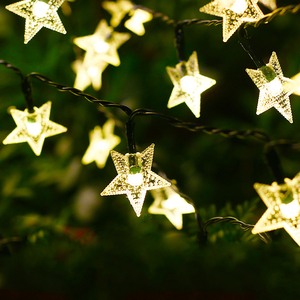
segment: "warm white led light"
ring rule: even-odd
[[[181,87],[182,91],[186,93],[190,93],[197,89],[198,84],[197,79],[193,76],[186,75],[180,79]]]
[[[109,49],[109,47],[110,47],[108,43],[107,43],[103,41],[99,40],[94,44],[94,48],[96,52],[100,54],[102,53],[106,53]]]
[[[41,1],[37,1],[33,4],[32,8],[32,12],[37,18],[41,18],[45,17],[47,13],[50,6],[46,3]]]
[[[135,174],[128,174],[127,181],[130,185],[136,186],[140,186],[143,182],[143,174],[141,173],[137,173]]]
[[[163,207],[169,210],[173,210],[181,206],[182,204],[182,197],[181,197],[178,195],[171,195],[170,197],[165,200],[164,199],[161,203],[162,207]]]
[[[282,84],[278,77],[277,77],[271,81],[270,82],[266,84],[266,88],[269,92],[271,97],[277,97],[282,93],[284,92]]]
[[[97,67],[89,67],[87,70],[88,75],[92,78],[99,75],[99,71]]]
[[[32,136],[35,137],[39,136],[41,134],[42,128],[41,124],[39,122],[35,122],[27,121],[26,125],[28,133]]]
[[[244,0],[228,0],[229,4],[228,8],[238,14],[241,14],[246,10],[248,6],[246,1]]]
[[[298,201],[297,200],[293,200],[293,201],[287,204],[282,204],[280,205],[280,209],[285,218],[293,218],[299,215],[300,210],[300,206]]]

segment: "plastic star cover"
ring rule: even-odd
[[[168,181],[151,171],[152,162],[154,153],[154,144],[152,144],[141,153],[128,153],[123,155],[115,151],[110,152],[118,174],[112,182],[105,188],[101,194],[101,196],[126,194],[137,216],[140,216],[147,190],[151,190],[171,185]]]
[[[34,112],[30,114],[26,108],[24,112],[16,109],[11,109],[10,111],[14,120],[17,125],[17,127],[7,136],[3,142],[3,144],[12,144],[17,143],[28,142],[28,143],[36,155],[40,155],[41,153],[45,138],[51,136],[59,134],[68,130],[65,127],[49,120],[50,113],[51,107],[51,102],[49,101],[40,107],[41,108],[34,107]]]
[[[284,77],[277,56],[275,52],[273,52],[270,58],[269,62],[266,66],[256,70],[252,69],[246,69],[246,71],[255,84],[260,90],[257,108],[256,112],[258,115],[273,107],[277,109],[290,123],[293,123],[292,111],[291,110],[289,95],[293,92],[294,85],[292,80]]]
[[[168,104],[168,108],[171,108],[185,102],[187,105],[197,118],[200,117],[200,101],[202,92],[208,89],[217,82],[213,79],[200,75],[198,64],[197,53],[194,51],[187,62],[183,61],[176,65],[176,68],[166,67],[167,71],[174,85]]]
[[[58,8],[60,7],[65,0],[50,0],[46,1],[34,0],[25,0],[23,1],[17,2],[6,6],[6,9],[26,19],[25,26],[24,43],[27,44],[42,27],[47,27],[45,28],[51,29],[65,35],[66,31],[57,13]]]
[[[267,210],[255,226],[252,231],[254,234],[267,231],[284,228],[300,247],[300,183],[300,172],[292,180],[285,177],[285,183],[278,185],[277,182],[273,182],[272,185],[268,185],[257,183],[253,186],[261,198],[268,208]]]
[[[226,42],[241,25],[242,23],[247,22],[255,22],[262,18],[264,15],[260,9],[257,4],[258,0],[215,0],[204,6],[200,8],[200,12],[210,14],[216,16],[223,17],[223,41]]]

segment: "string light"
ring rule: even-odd
[[[128,14],[132,17],[124,23],[125,27],[127,28],[136,34],[140,36],[144,35],[145,33],[145,29],[143,23],[151,21],[153,17],[149,12],[139,9],[135,9],[137,10],[133,10]]]
[[[183,61],[177,64],[176,68],[166,67],[167,71],[174,85],[167,107],[171,108],[185,102],[187,105],[197,118],[200,117],[200,99],[202,92],[208,89],[216,83],[216,81],[210,78],[200,75],[198,64],[197,53],[194,51],[187,62]]]
[[[48,28],[63,34],[66,34],[66,31],[57,13],[58,8],[62,5],[65,0],[57,0],[55,1],[51,0],[47,1],[43,0],[24,0],[6,6],[5,8],[10,11],[26,19],[25,22],[25,26],[24,43],[27,44],[42,27]]]
[[[267,210],[259,220],[252,231],[253,234],[284,228],[300,247],[300,183],[300,172],[292,180],[285,177],[285,184],[279,184],[275,182],[270,185],[257,183],[253,186],[261,198],[268,208]]]
[[[49,101],[40,107],[41,108],[34,107],[34,112],[29,114],[28,109],[22,111],[15,109],[11,109],[10,112],[17,126],[5,139],[2,144],[11,144],[18,143],[27,142],[37,156],[39,156],[41,153],[45,138],[51,136],[59,134],[68,130],[65,127],[49,120],[50,113],[51,107],[51,101]]]
[[[106,20],[101,20],[94,34],[82,37],[75,38],[73,42],[79,47],[86,51],[84,60],[87,65],[91,65],[96,64],[100,62],[105,62],[112,65],[117,66],[121,65],[120,64],[119,54],[118,56],[117,50],[122,44],[130,38],[130,33],[123,33],[115,32],[112,27],[108,26]]]
[[[224,18],[223,19],[223,42],[227,42],[228,40],[241,25],[245,22],[255,22],[262,18],[264,15],[260,9],[257,4],[258,0],[215,0],[204,6],[200,8],[200,12],[201,12]]]
[[[82,159],[82,164],[88,164],[95,161],[99,168],[104,168],[108,157],[111,150],[120,143],[121,139],[117,136],[113,134],[115,123],[113,119],[109,119],[103,126],[103,128],[96,126],[89,134],[90,144],[85,153]]]
[[[111,155],[118,174],[108,186],[102,191],[101,196],[116,195],[126,194],[137,216],[140,216],[147,190],[151,190],[169,186],[171,182],[169,182],[155,173],[151,171],[154,152],[154,144],[152,144],[142,152],[130,153],[123,155],[113,150],[111,151]]]
[[[76,74],[76,76],[74,84],[74,88],[82,90],[85,90],[88,86],[92,85],[94,89],[94,90],[98,90],[101,88],[102,84],[102,74],[105,69],[108,65],[108,63],[101,61],[96,64],[92,64],[90,65],[84,61],[78,60],[76,60],[72,65],[73,70]]]
[[[255,84],[260,90],[258,102],[256,114],[258,115],[273,107],[277,109],[290,123],[293,123],[292,111],[291,110],[289,95],[293,92],[293,82],[291,79],[284,77],[277,56],[275,52],[273,52],[267,65],[260,68],[256,70],[252,69],[246,69],[246,71]]]
[[[186,202],[187,201],[174,191],[172,187],[166,187],[164,188],[151,191],[154,201],[150,207],[149,206],[148,212],[152,214],[161,214],[165,215],[174,226],[179,230],[181,230],[183,226],[182,214],[194,213],[195,211],[194,207],[190,204]]]

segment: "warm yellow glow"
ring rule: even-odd
[[[109,47],[109,44],[103,41],[99,40],[100,41],[95,42],[94,47],[95,51],[100,54],[101,53],[106,53],[109,49],[110,45]]]
[[[143,25],[143,23],[147,22],[152,20],[153,16],[149,12],[139,9],[133,10],[132,17],[124,23],[125,27],[140,36],[145,34],[145,29]]]
[[[275,10],[277,7],[276,0],[260,0],[258,1],[267,7],[271,10]]]
[[[200,75],[198,64],[197,53],[194,51],[187,62],[183,61],[176,65],[176,68],[166,67],[167,71],[174,85],[167,107],[171,108],[185,102],[189,108],[197,118],[200,117],[200,105],[201,95],[204,91],[208,89],[217,82],[213,79]]]
[[[293,94],[300,96],[300,73],[297,74],[291,78],[292,82],[293,80],[291,88],[293,90]]]
[[[259,97],[258,101],[256,114],[260,114],[264,112],[273,107],[277,109],[290,123],[293,123],[292,111],[291,110],[289,95],[293,92],[294,87],[293,82],[291,79],[284,77],[277,56],[275,52],[273,52],[270,58],[269,62],[266,66],[256,70],[254,69],[246,69],[246,71],[252,80],[259,89]]]
[[[164,188],[151,191],[152,197],[153,195],[154,200],[153,204],[148,209],[149,213],[154,214],[162,214],[166,216],[169,220],[178,230],[182,229],[183,225],[182,214],[194,213],[195,211],[194,207],[190,204],[186,202],[186,200],[179,195],[172,187],[164,187]]]
[[[272,185],[268,185],[257,183],[253,186],[261,198],[268,208],[252,230],[253,234],[274,230],[281,228],[284,228],[300,247],[300,176],[300,172],[292,179],[285,178],[285,184],[279,184],[273,181]]]
[[[31,117],[28,117],[27,120],[26,124],[27,130],[29,134],[30,135],[34,137],[38,136],[40,135],[42,131],[42,127],[40,122],[36,122],[36,120]]]
[[[135,174],[128,174],[127,181],[130,185],[136,186],[140,186],[143,182],[143,174],[139,173]]]
[[[290,219],[290,218],[294,218],[298,216],[300,211],[300,206],[298,201],[296,200],[293,201],[287,204],[282,204],[280,205],[280,209],[284,217]]]
[[[140,152],[123,155],[115,151],[110,152],[118,174],[108,186],[102,191],[101,196],[116,195],[126,194],[137,216],[140,216],[147,190],[159,189],[171,185],[168,181],[151,171],[154,151],[154,144],[152,144],[141,153]]]
[[[130,38],[130,33],[122,33],[116,32],[113,28],[109,26],[105,20],[101,20],[94,33],[94,34],[86,36],[75,38],[73,41],[76,45],[86,51],[85,59],[85,64],[90,66],[104,62],[116,66],[120,66],[120,59],[117,50],[122,44]]]
[[[68,130],[65,127],[49,120],[50,113],[51,107],[51,102],[49,101],[40,107],[41,108],[34,107],[34,113],[29,113],[27,109],[22,111],[15,109],[10,110],[12,116],[17,126],[5,139],[2,144],[11,144],[18,143],[27,142],[33,151],[36,155],[40,155],[41,153],[45,138],[51,136],[59,134]]]
[[[255,22],[262,18],[264,15],[257,4],[258,0],[244,1],[246,0],[215,0],[211,2],[200,8],[200,12],[201,12],[224,18],[223,19],[223,40],[225,43],[244,22]]]
[[[37,1],[33,4],[32,11],[32,12],[36,17],[41,18],[45,17],[50,6],[46,3],[41,1]]]
[[[61,0],[51,1],[51,10],[50,5],[42,1],[28,0],[24,0],[6,6],[5,8],[14,13],[26,19],[25,26],[24,43],[27,44],[41,28],[45,27],[63,34],[67,33],[57,13],[58,8],[62,5],[65,0]]]
[[[114,131],[115,123],[113,119],[109,119],[103,126],[104,127],[96,126],[89,134],[90,144],[85,153],[82,159],[82,163],[86,165],[95,161],[99,168],[104,168],[108,157],[111,150],[120,143],[120,138],[113,133]]]

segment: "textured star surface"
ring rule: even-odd
[[[200,117],[200,105],[201,95],[204,91],[208,89],[217,82],[213,79],[200,75],[198,64],[197,53],[194,51],[187,62],[183,61],[176,65],[176,68],[166,67],[167,71],[174,85],[168,104],[168,108],[171,108],[185,102],[189,108],[197,118]]]
[[[223,18],[223,40],[225,43],[244,22],[255,22],[262,18],[264,15],[260,9],[257,4],[258,0],[215,0],[200,8],[200,12],[206,13],[211,15],[218,16]]]
[[[72,67],[74,71],[76,74],[75,82],[74,83],[74,87],[83,91],[84,90],[89,86],[92,85],[94,89],[94,90],[98,90],[101,88],[102,84],[102,74],[105,69],[108,65],[109,64],[103,61],[100,61],[95,64],[88,62],[84,59],[83,61],[77,59],[74,63],[73,61]]]
[[[151,170],[154,152],[154,144],[152,144],[141,153],[128,153],[123,155],[113,150],[111,151],[111,155],[118,174],[108,186],[102,191],[101,196],[126,194],[137,216],[140,216],[147,190],[152,190],[168,186],[171,184],[166,180],[152,171]]]
[[[110,119],[103,125],[103,128],[96,126],[89,134],[90,144],[85,153],[82,159],[82,164],[88,164],[95,161],[99,168],[103,168],[105,165],[110,152],[114,147],[120,143],[120,138],[113,134],[115,124],[114,120]]]
[[[267,210],[259,220],[252,231],[254,234],[274,230],[281,228],[284,228],[300,247],[300,173],[298,173],[292,180],[285,177],[285,183],[278,185],[277,182],[273,182],[272,185],[261,184],[259,183],[254,184],[254,187],[261,198],[268,208]]]
[[[17,2],[6,6],[6,9],[20,16],[25,18],[25,28],[24,43],[27,44],[41,28],[45,27],[61,33],[65,35],[66,31],[57,13],[58,8],[62,5],[65,0],[51,0],[47,1],[31,0],[25,0],[23,1]]]
[[[105,20],[101,20],[94,34],[82,37],[75,38],[73,42],[79,47],[86,51],[85,60],[92,64],[96,64],[102,61],[111,64],[115,66],[120,66],[120,61],[119,56],[117,50],[122,44],[130,38],[130,33],[124,33],[114,32],[113,28],[109,26]]]
[[[110,23],[113,27],[117,27],[128,12],[132,10],[134,6],[131,1],[125,0],[117,0],[116,2],[112,1],[104,1],[102,4],[103,8],[107,10],[112,16]]]
[[[194,213],[195,211],[194,207],[190,204],[170,187],[166,187],[164,188],[151,191],[153,198],[155,199],[152,205],[149,207],[148,212],[152,214],[162,214],[166,216],[169,220],[178,230],[182,229],[183,225],[182,214]]]
[[[271,10],[275,10],[277,7],[276,0],[259,0],[259,2],[263,4],[263,5],[267,7]]]
[[[24,111],[22,111],[15,109],[10,110],[12,116],[17,126],[5,139],[2,144],[11,144],[18,143],[27,142],[37,156],[41,154],[41,153],[45,138],[51,136],[59,134],[68,130],[65,127],[49,120],[51,107],[51,102],[49,101],[40,107],[41,108],[34,107],[34,112],[30,114],[26,108]]]
[[[145,34],[145,29],[143,23],[151,21],[153,17],[150,13],[144,10],[138,9],[134,10],[133,10],[128,14],[131,15],[132,15],[130,19],[126,21],[124,25],[127,28],[136,34],[141,36]]]
[[[259,96],[256,114],[258,115],[264,112],[273,107],[277,109],[290,123],[293,123],[292,111],[291,110],[289,95],[293,93],[293,80],[284,77],[276,54],[277,53],[273,52],[270,58],[269,62],[266,66],[256,70],[252,69],[246,69],[246,71],[255,84],[259,89]]]

